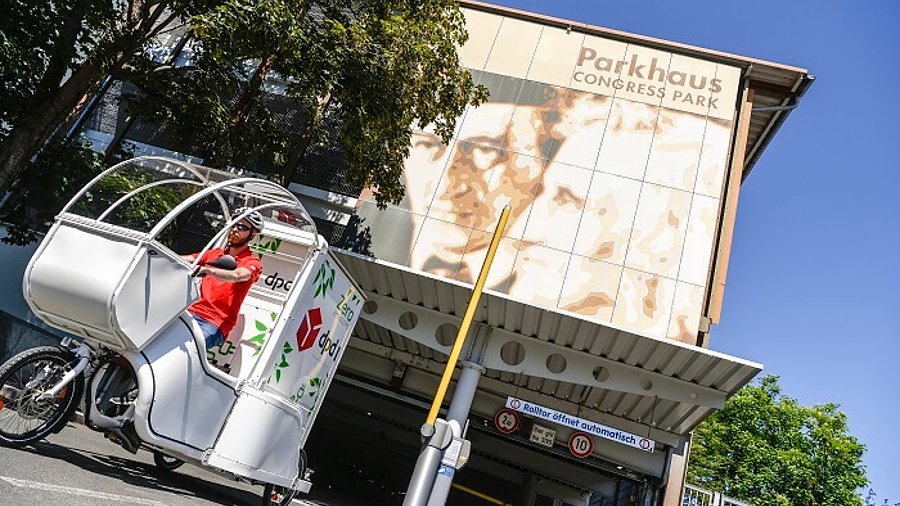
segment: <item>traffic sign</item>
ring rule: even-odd
[[[554,429],[537,424],[533,424],[530,436],[530,441],[552,448],[555,444],[556,432]]]
[[[494,420],[496,428],[503,434],[510,434],[518,430],[520,425],[520,421],[518,413],[511,409],[505,408],[498,411],[495,416]]]
[[[591,435],[585,432],[576,431],[571,434],[568,443],[568,448],[573,455],[579,458],[585,458],[589,456],[593,453],[594,443]]]

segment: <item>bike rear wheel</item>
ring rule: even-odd
[[[159,470],[166,472],[172,472],[179,467],[184,464],[184,461],[167,455],[153,449],[153,454],[154,462]]]
[[[83,391],[83,376],[79,375],[56,395],[48,399],[39,399],[40,394],[53,387],[74,364],[76,359],[73,354],[60,348],[47,346],[27,350],[13,357],[0,367],[0,444],[11,446],[21,446],[30,444],[45,437],[62,426],[74,409]]]

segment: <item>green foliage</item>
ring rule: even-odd
[[[165,125],[165,133],[171,147],[186,153],[195,153],[205,158],[207,165],[232,165],[253,169],[256,164],[272,165],[283,160],[284,152],[289,141],[288,132],[284,131],[257,95],[248,106],[253,112],[242,121],[235,121],[234,114],[235,100],[243,86],[241,60],[225,62],[220,65],[202,58],[196,65],[177,68],[164,72],[139,76],[134,81],[141,89],[141,95],[126,97],[133,112],[160,125]],[[210,163],[214,158],[220,163]]]
[[[3,0],[0,19],[0,133],[0,194],[5,194],[27,167],[29,161],[48,145],[59,142],[67,133],[91,94],[97,90],[107,75],[120,79],[125,78],[133,72],[131,61],[148,47],[150,41],[179,17],[201,8],[209,9],[208,2],[201,0],[147,0],[138,2],[121,0],[72,0],[64,2],[36,2],[25,0]]]
[[[187,197],[170,186],[146,187],[156,180],[145,173],[131,173],[117,170],[105,176],[88,192],[76,204],[74,211],[93,218],[99,218],[99,213],[105,212],[121,198],[133,192],[135,193],[115,208],[102,220],[142,232],[149,232],[170,211]]]
[[[0,140],[14,127],[22,116],[35,113],[30,108],[34,101],[42,98],[59,84],[65,73],[81,63],[98,48],[107,17],[111,14],[113,3],[94,0],[74,0],[63,2],[36,2],[25,0],[3,0],[0,19]]]
[[[865,498],[864,506],[900,506],[900,502],[891,503],[889,499],[885,498],[882,503],[877,503],[878,499],[877,494],[873,489],[869,489],[867,494]]]
[[[847,416],[834,404],[801,406],[796,400],[782,394],[776,376],[766,376],[756,385],[748,385],[727,401],[724,408],[705,421],[695,430],[688,471],[688,482],[760,505],[773,506],[806,505],[829,506],[863,505],[856,491],[867,484],[862,458],[865,448],[857,439],[848,433]]]
[[[467,104],[480,104],[488,95],[459,64],[456,49],[468,39],[459,5],[452,0],[150,0],[143,2],[88,0],[44,3],[21,0],[5,0],[0,26],[0,193],[16,180],[32,155],[57,143],[44,141],[66,132],[72,119],[106,74],[136,84],[141,91],[129,99],[133,111],[160,124],[176,149],[202,155],[207,164],[253,169],[268,168],[273,178],[285,184],[301,166],[308,150],[326,142],[324,124],[336,129],[333,139],[343,152],[350,182],[372,188],[379,204],[399,201],[405,191],[400,178],[413,126],[430,127],[447,143]],[[193,54],[190,64],[178,68],[149,58],[152,38],[180,22],[189,23]],[[67,187],[50,188],[64,179],[66,184],[80,177],[79,165],[98,163],[84,152],[72,153],[86,161],[56,166],[58,174],[42,170],[20,180],[19,189],[35,184],[43,188],[19,190],[34,193],[65,193]],[[260,91],[271,78],[281,79],[294,112],[278,111]],[[40,199],[12,210],[10,217],[20,225],[45,221],[57,208],[36,211]],[[33,240],[33,234],[20,227],[7,239],[17,243]],[[65,141],[62,151],[73,150],[73,143]]]
[[[48,146],[37,160],[31,162],[16,186],[5,202],[3,210],[3,219],[7,224],[7,235],[0,240],[6,244],[25,245],[38,239],[38,234],[47,230],[52,223],[54,217],[79,189],[103,169],[101,156],[91,150],[89,146],[77,141],[69,141],[58,145]]]
[[[327,91],[332,97],[329,109],[321,107],[317,119],[328,114],[339,127],[338,141],[350,169],[350,179],[375,189],[378,203],[397,202],[402,198],[403,188],[399,183],[404,159],[408,156],[411,127],[432,125],[436,134],[446,142],[450,142],[457,117],[463,113],[467,104],[480,104],[487,96],[486,89],[474,85],[470,74],[459,66],[456,48],[464,43],[468,36],[464,26],[464,19],[455,2],[443,0],[425,1],[370,1],[361,3],[347,2],[346,8],[353,4],[354,17],[345,20],[336,15],[322,24],[319,51],[329,65],[324,65],[323,84],[312,97],[301,85],[294,93],[308,103]],[[298,59],[293,66],[303,65]]]
[[[161,74],[149,73],[137,81],[144,93],[133,99],[135,109],[166,125],[168,133],[182,148],[201,147],[207,164],[258,169],[259,165],[271,167],[274,179],[288,183],[310,148],[326,141],[323,124],[337,129],[335,139],[343,152],[351,182],[373,188],[379,203],[398,202],[404,193],[400,177],[413,125],[430,126],[445,142],[449,142],[456,123],[468,104],[478,104],[488,96],[485,88],[474,85],[470,74],[459,65],[456,49],[468,38],[457,3],[447,0],[401,1],[373,0],[336,0],[314,1],[288,0],[227,0],[209,10],[191,17],[194,57],[192,65]],[[280,77],[286,84],[287,95],[303,116],[277,116],[259,92],[267,77]]]
[[[65,141],[60,144],[48,146],[23,174],[2,208],[3,218],[7,225],[7,235],[0,240],[6,244],[25,245],[38,239],[39,234],[49,229],[54,217],[75,194],[94,177],[105,169],[102,155],[91,150],[89,144],[82,141]],[[103,219],[108,222],[144,232],[148,232],[172,209],[186,197],[170,186],[156,186],[136,193]],[[77,201],[70,211],[96,219],[122,196],[151,182],[151,178],[145,174],[113,172],[102,179],[88,192]],[[169,227],[158,237],[165,243],[169,243],[177,232],[174,227]]]

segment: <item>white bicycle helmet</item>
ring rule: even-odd
[[[261,232],[264,227],[264,223],[262,215],[257,211],[255,211],[248,207],[241,207],[234,210],[232,214],[236,217],[246,214],[242,219],[247,221],[257,232]]]

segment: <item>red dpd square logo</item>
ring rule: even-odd
[[[321,329],[322,319],[320,308],[311,308],[304,317],[296,334],[297,343],[300,353],[312,347]]]

